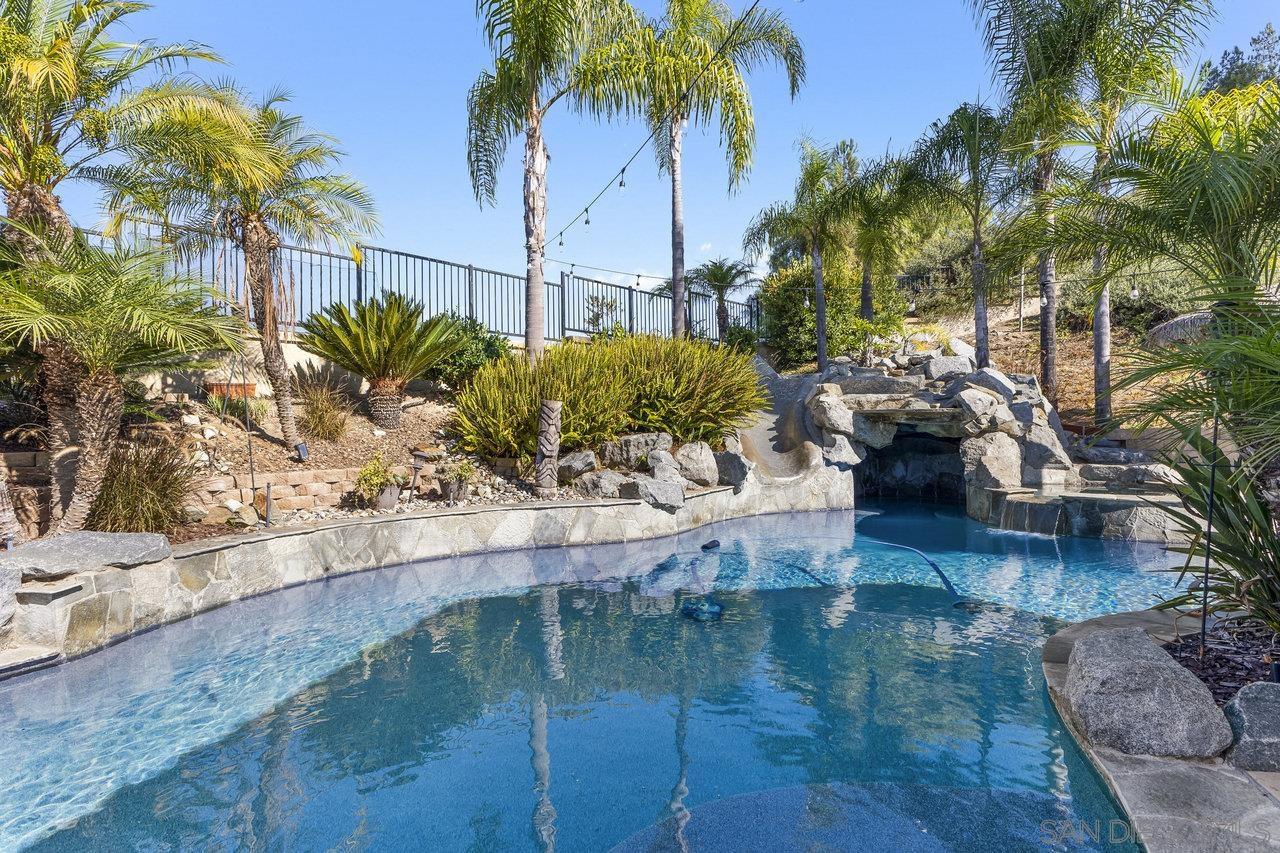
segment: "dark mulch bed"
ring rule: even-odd
[[[238,531],[224,524],[204,524],[200,523],[183,525],[165,532],[172,544],[176,545],[182,543],[232,534]]]
[[[1177,661],[1200,678],[1208,686],[1218,705],[1225,705],[1241,687],[1253,682],[1271,680],[1269,657],[1280,661],[1280,650],[1277,646],[1277,636],[1260,626],[1219,624],[1209,629],[1204,658],[1200,657],[1200,636],[1198,631],[1165,647]]]

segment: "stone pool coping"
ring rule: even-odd
[[[1143,627],[1157,642],[1168,643],[1189,632],[1168,612],[1149,610],[1107,615],[1071,625],[1051,637],[1042,648],[1042,665],[1049,693],[1063,723],[1099,773],[1126,814],[1133,834],[1150,853],[1198,853],[1202,851],[1226,851],[1246,853],[1277,850],[1280,840],[1280,775],[1239,770],[1221,760],[1201,761],[1148,756],[1133,756],[1090,744],[1076,727],[1066,693],[1067,663],[1075,641],[1097,631],[1123,627]]]
[[[556,501],[434,509],[411,513],[327,520],[187,543],[174,547],[171,556],[157,562],[124,567],[107,567],[49,582],[27,582],[18,587],[16,612],[7,645],[0,649],[0,681],[62,663],[151,630],[239,600],[348,573],[485,552],[614,543],[661,538],[733,518],[789,512],[852,509],[856,501],[853,473],[823,464],[815,449],[807,455],[809,464],[792,476],[772,476],[755,469],[738,492],[726,485],[691,493],[676,512],[663,511],[638,500]]]

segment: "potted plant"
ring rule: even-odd
[[[381,510],[393,509],[399,501],[406,480],[401,476],[393,473],[379,451],[373,458],[360,469],[355,480],[354,492],[365,505]]]
[[[444,465],[438,475],[443,499],[451,505],[468,496],[470,484],[474,478],[477,472],[475,465],[468,460],[461,460]]]

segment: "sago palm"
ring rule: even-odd
[[[305,319],[297,342],[302,349],[325,359],[369,381],[369,407],[371,419],[376,426],[386,429],[399,429],[405,389],[408,383],[422,376],[463,347],[466,343],[460,332],[460,321],[446,314],[425,319],[423,304],[392,292],[385,292],[381,297],[357,304],[353,313],[345,304],[333,305]]]
[[[544,350],[546,332],[544,262],[547,233],[547,180],[548,152],[544,137],[544,122],[550,110],[561,100],[593,114],[610,114],[637,107],[639,90],[640,68],[620,69],[600,58],[621,38],[639,26],[639,16],[625,0],[477,0],[477,13],[494,58],[493,69],[482,72],[468,94],[468,166],[475,197],[482,204],[495,202],[498,175],[511,141],[524,135],[524,221],[527,264],[525,302],[525,349],[531,358]]]
[[[181,150],[194,154],[228,143],[225,128],[235,128],[235,101],[225,89],[174,75],[186,63],[218,59],[207,47],[192,43],[167,45],[121,40],[117,34],[134,14],[147,8],[146,4],[119,0],[7,0],[0,2],[0,176],[8,220],[71,239],[71,223],[56,193],[65,182],[100,179],[105,163]],[[49,427],[46,446],[54,467],[67,458],[73,435],[75,389],[82,369],[55,338],[41,344],[44,405]],[[5,226],[3,234],[34,252],[21,228]],[[64,509],[65,495],[57,495],[53,503],[55,516]],[[50,474],[56,491],[65,478]]]
[[[685,235],[683,197],[683,149],[686,128],[717,122],[728,160],[730,189],[741,181],[751,166],[755,145],[755,121],[747,76],[764,64],[776,64],[786,72],[791,96],[795,97],[805,78],[805,60],[800,42],[780,12],[753,6],[738,16],[721,0],[667,0],[665,17],[623,39],[604,59],[623,73],[629,68],[643,68],[644,112],[655,137],[659,166],[671,179],[672,299],[672,330],[675,337],[686,333]]]
[[[844,239],[844,210],[842,200],[848,179],[857,172],[859,167],[853,143],[843,142],[831,149],[821,149],[808,139],[800,142],[800,175],[791,201],[776,204],[762,211],[749,227],[744,237],[744,249],[749,253],[758,253],[768,247],[790,242],[799,243],[812,258],[817,329],[817,356],[819,371],[824,371],[828,365],[826,301],[823,278],[823,253],[842,246]]]
[[[979,104],[962,104],[946,120],[935,122],[918,144],[913,157],[931,193],[964,212],[971,230],[972,281],[974,301],[975,343],[979,368],[990,366],[987,300],[988,281],[985,254],[986,229],[997,212],[1005,206],[1017,188],[1017,170],[1013,168],[1004,145],[1007,116]]]
[[[242,323],[216,309],[210,291],[202,283],[170,274],[171,255],[155,249],[103,248],[89,244],[78,231],[69,238],[27,229],[21,250],[10,244],[0,251],[7,262],[0,276],[0,340],[37,347],[55,339],[82,368],[75,386],[75,420],[80,446],[70,503],[50,531],[56,533],[81,529],[100,490],[120,427],[125,397],[123,373],[171,367],[188,355],[239,348]]]
[[[1085,49],[1085,68],[1082,107],[1085,141],[1094,151],[1094,179],[1104,172],[1119,123],[1138,106],[1140,94],[1161,79],[1167,77],[1172,63],[1200,41],[1200,32],[1213,15],[1213,0],[1127,0],[1107,4],[1109,13]],[[1111,335],[1110,290],[1105,284],[1097,294],[1093,324],[1095,421],[1101,426],[1111,419]],[[1094,249],[1094,272],[1100,274],[1106,263],[1104,243]],[[1107,192],[1105,183],[1098,189]]]
[[[254,108],[244,108],[249,134],[240,143],[199,158],[168,156],[135,168],[116,171],[111,205],[121,214],[156,214],[170,225],[180,253],[208,252],[211,241],[227,237],[244,252],[244,279],[261,345],[264,369],[270,382],[285,444],[292,448],[300,441],[293,409],[292,374],[285,359],[275,301],[275,286],[279,276],[276,251],[283,240],[306,245],[325,244],[347,248],[359,262],[358,238],[376,231],[377,219],[371,197],[358,181],[334,170],[342,156],[333,137],[307,129],[301,117],[283,111],[288,96],[275,92]],[[245,169],[244,156],[269,164],[262,170]]]

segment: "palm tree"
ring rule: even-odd
[[[333,137],[308,130],[300,117],[283,112],[286,94],[274,92],[255,108],[245,108],[249,133],[243,143],[201,158],[170,157],[113,173],[114,193],[109,203],[123,216],[148,212],[178,226],[170,229],[181,253],[207,252],[214,240],[226,237],[242,250],[245,260],[244,277],[263,356],[263,366],[270,382],[285,444],[294,448],[300,441],[293,409],[292,375],[284,356],[275,304],[275,284],[278,278],[276,252],[282,241],[346,246],[359,261],[358,239],[378,228],[373,202],[363,186],[348,175],[330,171],[342,158]],[[263,171],[246,170],[243,160],[246,155],[271,165]]]
[[[971,251],[974,301],[975,340],[978,367],[990,366],[990,350],[987,309],[987,271],[984,252],[984,230],[1016,185],[1016,170],[1012,169],[1004,145],[1007,117],[980,104],[965,103],[958,108],[944,121],[935,121],[917,147],[913,157],[931,191],[947,203],[962,209],[970,222],[972,245]]]
[[[448,315],[439,315],[427,320],[423,304],[395,293],[385,292],[381,298],[359,303],[353,312],[344,304],[333,305],[303,321],[298,341],[300,347],[368,380],[370,384],[369,407],[373,423],[381,429],[400,428],[404,392],[408,383],[420,377],[459,350],[465,343],[460,331],[460,321]]]
[[[929,195],[929,185],[915,165],[900,158],[885,157],[878,160],[859,163],[856,168],[848,171],[836,201],[842,219],[853,231],[852,245],[861,267],[860,317],[869,322],[874,320],[873,282],[876,272],[894,272],[906,247],[917,236],[916,219]]]
[[[169,253],[153,249],[103,248],[90,245],[78,231],[68,240],[58,233],[42,235],[35,229],[25,229],[21,249],[14,242],[1,251],[5,270],[0,276],[0,340],[39,347],[55,339],[82,368],[75,389],[75,421],[81,444],[69,506],[50,532],[57,533],[81,529],[99,493],[120,428],[125,398],[123,372],[166,368],[196,353],[239,348],[241,323],[212,306],[210,291],[201,283],[169,274],[165,266],[173,261]]]
[[[1006,88],[1011,109],[1009,129],[1011,143],[1031,164],[1036,221],[1053,224],[1053,192],[1061,165],[1060,150],[1078,118],[1079,91],[1086,60],[1086,49],[1108,14],[1110,3],[1093,0],[969,0],[984,29],[986,47],[996,76]],[[1058,293],[1055,251],[1048,247],[1039,253],[1038,272],[1041,296],[1040,342],[1041,382],[1045,396],[1056,404],[1058,391],[1056,325]]]
[[[718,338],[721,344],[725,343],[730,325],[730,319],[727,301],[734,292],[758,282],[752,266],[744,261],[731,261],[725,258],[718,258],[704,263],[689,272],[687,278],[690,289],[694,292],[700,292],[715,298]],[[672,292],[672,281],[666,281],[652,293],[670,296]]]
[[[1110,13],[1086,49],[1086,69],[1083,106],[1089,143],[1094,150],[1094,180],[1105,170],[1119,121],[1134,108],[1140,94],[1169,73],[1171,63],[1199,40],[1199,31],[1212,16],[1212,0],[1133,0],[1111,4]],[[1093,322],[1095,421],[1100,427],[1111,420],[1111,320],[1109,287],[1104,284],[1098,293]],[[1095,246],[1093,265],[1095,275],[1100,275],[1106,263],[1106,245]]]
[[[541,354],[545,345],[545,285],[543,268],[547,235],[547,152],[543,132],[546,116],[557,103],[567,99],[578,108],[596,114],[610,114],[634,105],[640,71],[636,68],[619,68],[603,58],[615,42],[639,25],[639,17],[625,0],[477,0],[477,12],[494,57],[494,69],[482,72],[468,94],[468,165],[473,189],[480,204],[495,202],[497,179],[510,142],[520,134],[525,136],[524,179],[524,216],[526,260],[525,349],[532,359]]]
[[[609,59],[618,68],[644,68],[644,113],[656,139],[659,168],[670,174],[672,197],[672,335],[681,336],[687,333],[684,213],[683,208],[683,147],[686,127],[711,123],[718,115],[721,137],[728,158],[730,189],[736,187],[750,168],[755,146],[755,127],[752,102],[746,76],[763,64],[772,63],[785,69],[792,98],[796,96],[807,72],[801,44],[781,13],[753,5],[739,17],[719,0],[667,0],[665,17],[621,42]]]
[[[817,355],[819,372],[825,371],[828,365],[826,304],[823,280],[822,253],[842,246],[845,215],[842,200],[848,179],[859,172],[854,143],[844,142],[826,151],[808,140],[801,140],[800,172],[792,202],[779,203],[763,210],[749,227],[744,237],[744,250],[756,255],[767,247],[791,241],[801,244],[812,259],[817,321]]]
[[[0,3],[0,91],[0,188],[4,192],[7,220],[71,239],[71,223],[55,191],[66,181],[100,179],[105,163],[173,151],[204,152],[227,142],[226,128],[234,129],[237,111],[228,90],[172,74],[176,68],[191,61],[217,61],[217,56],[201,44],[188,43],[163,45],[117,41],[112,34],[128,17],[148,7],[132,0],[12,0]],[[75,389],[83,370],[55,337],[41,344],[44,406],[49,427],[46,440],[54,491],[53,514],[63,511],[66,497],[56,493],[64,479],[58,472],[74,440]],[[0,234],[31,252],[37,251],[22,227],[4,226]]]

